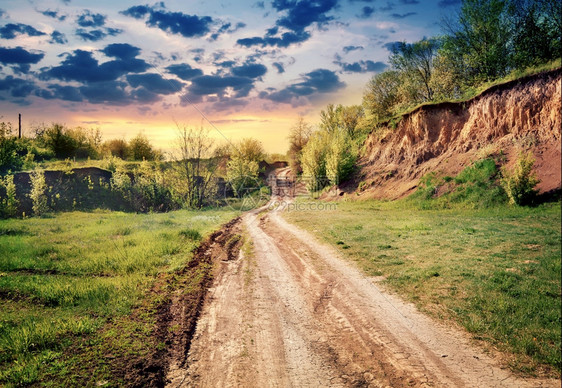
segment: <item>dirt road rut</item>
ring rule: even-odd
[[[487,356],[471,346],[464,334],[440,325],[421,314],[412,306],[391,295],[382,292],[375,282],[341,259],[334,250],[317,242],[311,235],[286,222],[278,212],[253,211],[242,217],[245,238],[249,240],[237,259],[224,261],[207,296],[186,363],[173,367],[168,375],[170,387],[438,387],[536,387],[559,386],[560,382],[549,380],[523,380],[500,368]]]

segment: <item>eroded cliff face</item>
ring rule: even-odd
[[[357,183],[362,182],[357,191],[360,196],[382,198],[397,198],[409,194],[416,188],[420,178],[428,172],[435,172],[439,175],[455,175],[472,162],[500,152],[506,156],[508,164],[513,163],[521,151],[532,151],[536,159],[535,170],[541,182],[537,187],[543,192],[561,188],[561,68],[514,81],[491,88],[471,100],[461,103],[445,103],[421,107],[405,116],[394,129],[389,127],[378,130],[368,137],[360,163],[361,169]]]

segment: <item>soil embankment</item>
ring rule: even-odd
[[[561,189],[561,68],[523,78],[490,88],[478,96],[468,101],[456,103],[445,103],[423,106],[404,116],[394,129],[390,123],[376,130],[368,137],[360,164],[360,171],[355,180],[344,185],[343,189],[347,192],[357,191],[360,196],[366,198],[399,198],[411,193],[417,186],[419,179],[429,172],[453,176],[474,161],[493,155],[505,155],[507,164],[513,163],[521,152],[531,151],[536,158],[535,169],[541,183],[536,187],[543,193]]]

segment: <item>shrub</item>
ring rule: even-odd
[[[33,213],[38,216],[42,215],[46,213],[50,210],[48,206],[48,198],[46,193],[47,187],[45,179],[44,172],[39,170],[36,170],[31,173],[30,177],[31,181],[31,191],[29,195],[32,201],[32,205]]]
[[[531,204],[535,198],[538,191],[533,188],[540,182],[533,170],[535,160],[531,152],[526,153],[521,153],[513,169],[509,169],[504,166],[501,171],[502,177],[500,181],[502,186],[507,194],[511,204],[515,204],[521,206]]]
[[[4,193],[0,199],[0,217],[5,218],[13,217],[17,215],[17,210],[19,203],[16,196],[16,187],[14,183],[14,179],[13,175],[8,175],[3,178],[0,178],[0,187],[3,188]]]
[[[326,140],[325,142],[326,134],[322,132],[315,132],[310,138],[308,142],[302,151],[301,161],[303,172],[303,176],[307,181],[307,189],[312,192],[322,189],[326,183]]]

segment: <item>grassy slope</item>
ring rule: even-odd
[[[161,272],[172,273],[181,268],[190,260],[192,249],[199,243],[199,238],[235,216],[234,212],[221,210],[200,212],[180,211],[163,214],[131,214],[101,211],[90,213],[75,212],[58,214],[52,218],[38,218],[0,221],[0,385],[55,381],[73,381],[73,376],[85,363],[89,363],[89,371],[97,381],[111,380],[110,360],[97,359],[109,345],[119,352],[143,353],[148,343],[146,335],[152,330],[157,296],[147,294]],[[79,354],[68,357],[67,347],[73,347]],[[130,318],[131,311],[136,311],[134,320]],[[87,342],[76,345],[84,338]],[[145,306],[140,312],[134,309]]]
[[[536,208],[521,208],[502,206],[480,210],[463,209],[435,210],[418,210],[409,201],[389,202],[366,201],[362,202],[339,202],[337,210],[292,212],[284,214],[288,220],[315,233],[322,239],[338,248],[343,256],[354,260],[368,275],[385,277],[384,284],[394,291],[414,302],[423,310],[435,317],[453,320],[467,329],[475,338],[485,340],[501,350],[512,354],[507,361],[514,369],[534,374],[544,372],[559,375],[561,362],[561,233],[560,229],[561,213],[560,203],[544,205]]]

